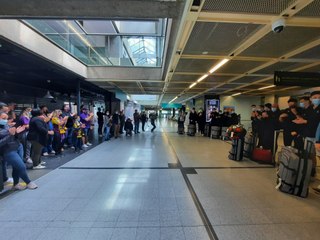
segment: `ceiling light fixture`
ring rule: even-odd
[[[262,87],[257,90],[262,90],[275,87],[275,85],[269,85],[271,86]]]
[[[42,98],[50,99],[54,99],[54,98],[50,93],[50,91],[47,91],[47,94]]]
[[[177,96],[168,103],[171,103],[177,99],[178,97]]]
[[[197,82],[201,82],[203,80],[208,77],[208,74],[206,74],[204,75],[197,80]]]
[[[230,96],[234,96],[232,97],[237,96],[243,94],[240,92],[238,93],[233,94]]]
[[[196,85],[198,83],[196,82],[192,83],[189,87],[190,89]]]
[[[221,61],[211,69],[209,71],[211,74],[220,68],[230,60],[228,59],[224,59]]]

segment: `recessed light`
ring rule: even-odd
[[[206,55],[210,52],[207,51],[202,52],[203,55]]]

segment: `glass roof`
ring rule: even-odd
[[[24,22],[63,49],[88,66],[116,66],[149,67],[162,67],[164,45],[166,38],[167,19],[154,19],[156,20],[140,21],[136,20],[132,21],[123,20],[119,21],[101,20],[24,20]]]

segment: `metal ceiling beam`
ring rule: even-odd
[[[278,16],[273,15],[257,14],[234,13],[205,12],[201,12],[198,17],[197,21],[202,22],[211,22],[228,23],[232,23],[253,24],[266,25],[272,23]],[[286,20],[286,26],[310,27],[314,27],[319,28],[320,26],[320,18],[295,17],[293,17]]]
[[[115,79],[99,78],[90,78],[85,80],[88,80],[86,81],[93,82],[108,82],[106,83],[115,82],[125,82],[130,83],[135,82],[138,80],[136,79]],[[162,80],[157,80],[149,79],[151,80],[145,79],[141,80],[139,80],[139,82],[156,83],[164,83],[164,81]]]
[[[108,19],[113,18],[124,19],[144,19],[148,18],[152,19],[157,18],[177,18],[177,13],[176,9],[185,2],[182,0],[173,1],[139,0],[90,0],[54,0],[54,8],[51,0],[27,0],[29,1],[21,0],[12,0],[10,1],[1,1],[0,14],[2,18],[44,18],[77,19]]]

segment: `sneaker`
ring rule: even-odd
[[[47,163],[43,161],[39,164],[44,165]]]
[[[40,163],[39,165],[38,165],[32,168],[35,169],[43,169],[47,167],[41,165]]]
[[[46,151],[45,153],[44,151],[43,156],[48,156],[49,155]],[[51,153],[52,155],[52,152]]]
[[[82,147],[87,148],[88,146],[89,145],[83,144]]]
[[[19,183],[17,185],[13,186],[13,190],[22,190],[26,189],[26,186],[23,185]]]
[[[29,182],[31,183],[27,184],[27,188],[31,190],[33,190],[39,187],[33,182]]]
[[[49,153],[52,154],[54,155],[56,152],[53,150]]]
[[[26,162],[26,163],[31,164],[33,163],[32,159],[30,158],[28,158]]]
[[[64,148],[61,148],[61,152],[65,151],[64,150]]]
[[[3,183],[5,185],[3,186],[8,186],[13,185],[13,178],[8,178],[8,180]]]
[[[102,133],[101,135],[100,133],[99,137],[103,137]]]
[[[92,144],[88,142],[87,141],[86,145],[91,146]]]
[[[76,148],[74,146],[70,146],[72,147],[70,148],[74,150]]]

